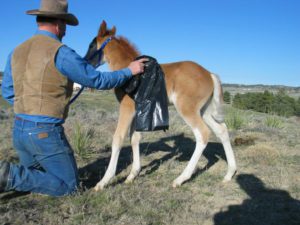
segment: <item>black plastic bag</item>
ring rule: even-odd
[[[145,63],[145,69],[143,74],[134,77],[126,83],[122,88],[127,94],[133,98],[135,102],[136,114],[132,123],[131,131],[146,131],[167,130],[169,126],[168,100],[165,82],[164,78],[164,74],[160,66],[157,62],[156,59],[149,56],[139,56],[136,60],[143,58],[147,58],[150,60]]]

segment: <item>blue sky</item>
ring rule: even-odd
[[[300,86],[300,0],[151,0],[147,1],[141,0],[111,0],[107,1],[97,0],[69,0],[69,11],[77,16],[80,22],[78,27],[67,27],[67,34],[63,42],[74,49],[81,55],[85,54],[88,44],[97,33],[100,23],[104,18],[109,26],[116,25],[118,34],[127,37],[139,49],[141,53],[155,57],[160,63],[164,63],[185,60],[195,61],[210,71],[219,75],[223,83],[254,84],[270,84],[294,86]],[[39,8],[39,0],[11,0],[1,2],[1,14],[0,71],[4,70],[7,56],[13,48],[31,36],[36,31],[35,18],[24,14],[26,10]],[[108,70],[105,65],[101,70]]]

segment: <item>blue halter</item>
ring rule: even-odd
[[[103,51],[106,46],[114,37],[112,36],[108,38],[103,42],[103,44],[101,46],[90,58],[91,59],[98,55],[100,59],[100,62],[94,67],[97,68],[103,64],[102,62],[101,64],[102,54],[103,56]],[[77,99],[84,89],[85,88],[83,85],[73,98],[69,101],[68,105],[70,105]]]
[[[104,63],[101,63],[102,55],[103,55],[103,51],[106,46],[114,37],[112,36],[108,38],[103,42],[103,44],[101,46],[90,58],[91,59],[98,55],[100,59],[100,62],[94,67],[96,68],[102,65]]]

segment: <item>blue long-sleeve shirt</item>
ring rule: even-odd
[[[84,86],[103,90],[118,87],[120,86],[132,76],[130,69],[126,68],[121,70],[110,72],[102,72],[95,70],[96,69],[80,56],[72,49],[65,45],[64,45],[59,48],[56,56],[55,63],[57,69],[64,75],[74,82],[78,83]],[[13,105],[14,101],[14,91],[12,74],[11,65],[11,59],[13,52],[9,54],[6,66],[4,71],[2,85],[2,95],[4,99],[12,105]],[[47,116],[35,115],[20,114],[16,114],[16,116],[35,122],[60,123],[64,123],[64,120],[59,118],[55,118]],[[59,41],[58,37],[54,34],[47,31],[38,30],[36,33],[38,35],[45,35],[53,38]]]

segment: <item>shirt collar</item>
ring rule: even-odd
[[[37,30],[36,33],[36,35],[44,35],[52,38],[58,41],[60,41],[58,37],[54,34],[48,31],[42,30]]]

